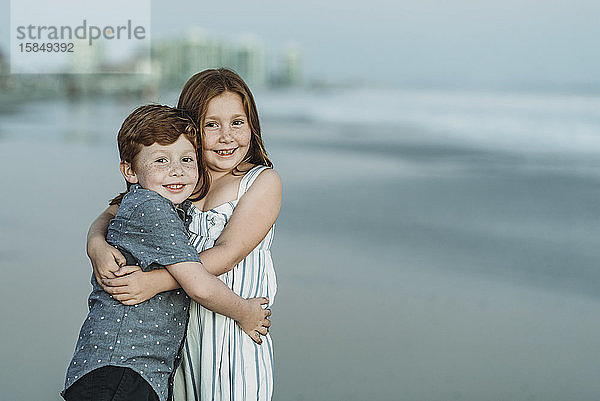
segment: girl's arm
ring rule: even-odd
[[[268,169],[261,172],[249,189],[241,198],[232,215],[213,247],[198,254],[206,271],[214,275],[219,275],[229,271],[248,255],[264,238],[276,220],[281,206],[282,189],[281,180],[278,174],[272,169]],[[160,292],[175,289],[181,287],[166,269],[158,269],[145,273],[138,268],[127,266],[116,272],[118,279],[102,282],[105,290],[115,296],[119,296],[120,301],[127,304],[137,304],[149,299]]]
[[[275,222],[280,211],[282,195],[282,188],[280,176],[273,169],[268,169],[261,172],[249,189],[241,198],[232,215],[221,234],[216,241],[214,246],[200,253],[200,258],[207,271],[217,276],[229,271],[245,258],[264,238]]]
[[[89,229],[87,237],[86,252],[92,264],[94,274],[98,283],[102,285],[102,279],[107,278],[115,278],[114,272],[126,263],[124,256],[117,249],[106,242],[106,236],[110,220],[115,216],[118,209],[118,205],[111,205],[101,214],[94,220]]]

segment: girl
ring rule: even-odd
[[[276,290],[275,275],[269,250],[273,234],[273,226],[281,206],[281,181],[266,154],[260,134],[258,115],[252,94],[242,79],[232,71],[225,69],[204,71],[192,77],[185,85],[180,96],[178,107],[187,110],[201,128],[202,150],[210,183],[208,192],[195,198],[190,227],[193,242],[206,269],[211,273],[217,275],[235,292],[244,298],[267,297],[272,304]],[[196,303],[192,305],[183,362],[177,373],[174,392],[176,400],[270,400],[272,393],[272,344],[266,328],[252,333],[255,343],[261,343],[260,334],[265,334],[265,344],[258,346],[245,336],[233,320],[205,309]],[[123,303],[134,304],[150,298],[159,292],[180,287],[168,272],[160,271],[146,273],[129,266],[119,269],[117,264],[123,264],[122,256],[104,242],[106,222],[115,210],[109,209],[95,221],[90,229],[88,251],[96,275],[102,279],[107,291]]]

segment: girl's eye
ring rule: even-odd
[[[232,123],[232,125],[237,126],[243,125],[244,123],[244,121],[242,120],[234,120]]]
[[[217,127],[217,123],[215,122],[208,122],[204,124],[205,128],[215,128]]]

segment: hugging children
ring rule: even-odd
[[[133,305],[125,305],[106,293],[93,274],[91,280],[93,289],[88,301],[89,311],[81,329],[73,357],[68,367],[65,388],[61,394],[67,401],[154,400],[166,401],[172,397],[173,375],[180,361],[186,333],[191,298],[206,308],[235,320],[246,333],[267,332],[269,311],[260,306],[268,301],[264,298],[242,299],[220,280],[205,270],[195,247],[189,244],[187,224],[191,202],[186,199],[198,190],[199,165],[203,166],[202,153],[198,151],[198,137],[195,123],[180,110],[165,106],[150,105],[139,107],[126,118],[118,134],[118,143],[121,160],[120,169],[127,183],[127,191],[114,199],[121,204],[109,225],[106,240],[125,256],[127,265],[137,265],[146,272],[165,268],[183,288],[161,292],[144,302]]]

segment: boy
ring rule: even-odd
[[[260,308],[265,299],[244,300],[236,295],[218,279],[205,271],[201,264],[196,249],[189,244],[183,220],[190,202],[185,200],[194,192],[198,180],[197,139],[195,125],[178,110],[166,106],[151,105],[138,108],[125,120],[118,134],[118,142],[121,159],[120,168],[129,190],[114,199],[120,204],[117,214],[108,227],[107,241],[121,251],[130,265],[136,264],[146,271],[165,267],[179,281],[183,288],[195,301],[216,312],[232,317],[247,333],[268,325],[267,316],[271,313]],[[139,401],[165,401],[171,398],[172,376],[179,362],[179,355],[184,342],[190,299],[182,290],[164,292],[138,305],[123,305],[106,293],[92,275],[93,290],[89,298],[89,313],[82,327],[73,358],[68,368],[63,397],[68,401]]]

